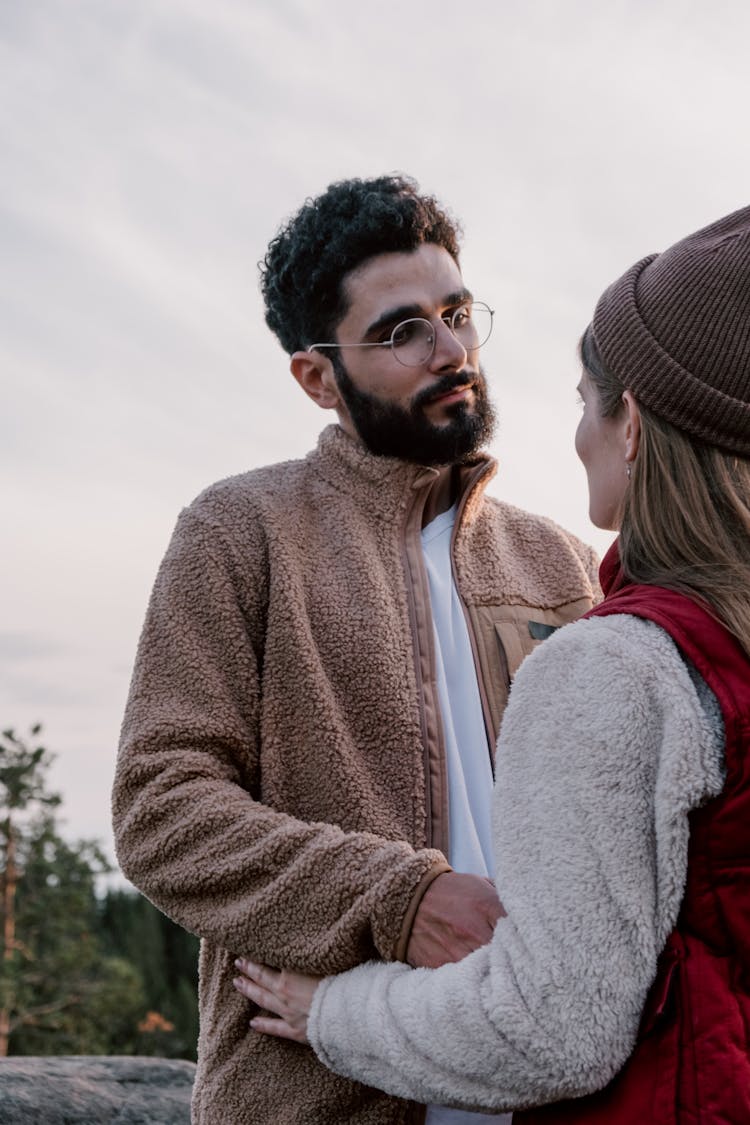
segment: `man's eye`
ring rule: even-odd
[[[466,327],[471,321],[471,310],[470,306],[463,306],[444,318],[447,324],[456,330]]]
[[[394,347],[404,346],[414,340],[419,331],[419,322],[415,321],[408,321],[396,326],[391,335],[391,340]]]

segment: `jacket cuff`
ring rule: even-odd
[[[445,861],[437,861],[425,874],[416,888],[404,917],[399,937],[393,955],[393,960],[405,962],[409,939],[416,914],[422,899],[429,886],[441,874],[452,871],[451,866]]]

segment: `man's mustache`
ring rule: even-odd
[[[418,393],[413,400],[413,406],[418,407],[426,405],[438,398],[453,391],[474,386],[480,377],[474,371],[464,371],[442,376],[440,379]]]

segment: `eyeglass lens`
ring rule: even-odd
[[[391,346],[395,357],[405,366],[418,366],[426,362],[432,354],[435,346],[435,332],[430,322],[421,318],[414,318],[404,321],[395,327],[391,336]],[[463,306],[453,312],[448,326],[467,351],[480,347],[489,337],[492,327],[492,312],[484,303],[475,303],[471,306]]]

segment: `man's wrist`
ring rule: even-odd
[[[426,872],[417,886],[414,892],[403,920],[400,934],[394,950],[393,960],[406,962],[406,955],[414,921],[423,897],[436,878],[453,870],[446,860],[438,860]]]

